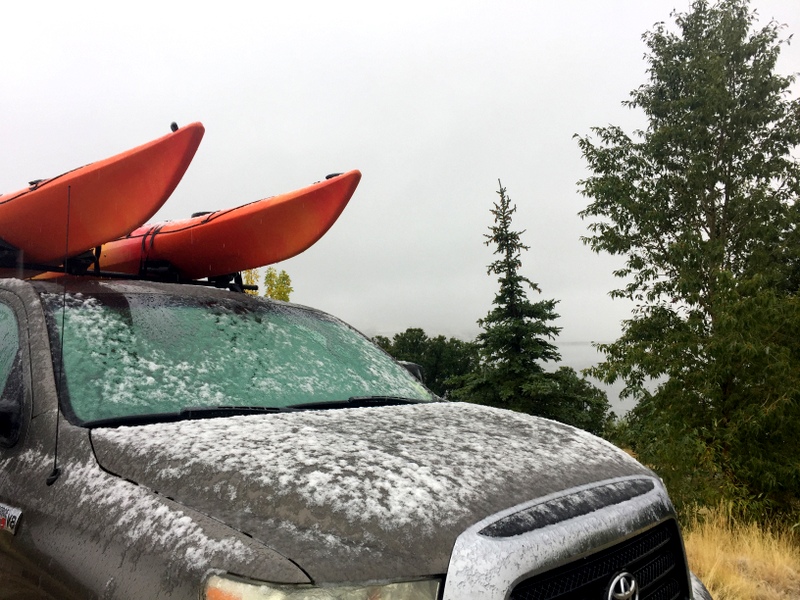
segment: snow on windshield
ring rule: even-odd
[[[42,294],[53,320],[60,331],[62,302],[66,308],[64,315],[63,358],[70,400],[74,413],[83,421],[131,415],[176,412],[185,407],[242,406],[280,407],[292,404],[343,400],[355,396],[397,396],[430,401],[427,390],[364,337],[340,322],[311,311],[280,305],[223,301],[191,304],[183,300],[143,294],[105,294],[99,297],[70,294],[63,296]]]

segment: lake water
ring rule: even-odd
[[[603,360],[604,355],[596,350],[590,342],[559,342],[557,345],[562,357],[561,365],[572,367],[580,374],[583,369],[596,365]],[[589,378],[592,383],[606,392],[613,411],[619,416],[623,415],[636,405],[632,399],[620,399],[619,395],[624,386],[619,380],[612,385],[607,385],[595,379]]]

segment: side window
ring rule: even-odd
[[[11,447],[18,441],[22,420],[23,400],[24,391],[22,381],[21,356],[18,327],[16,318],[12,309],[6,305],[0,303],[0,388],[1,392],[0,397],[0,447]]]

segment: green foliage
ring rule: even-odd
[[[548,323],[559,317],[554,310],[557,302],[553,300],[530,302],[527,297],[526,287],[540,294],[539,286],[519,273],[521,266],[521,251],[530,249],[521,242],[521,233],[511,230],[512,218],[517,206],[512,206],[505,189],[500,183],[499,198],[491,211],[496,223],[490,227],[491,234],[486,236],[486,245],[496,245],[495,254],[500,257],[489,265],[488,274],[498,275],[499,289],[493,302],[494,306],[485,319],[478,321],[484,331],[477,337],[486,361],[515,375],[526,375],[532,372],[543,372],[540,362],[561,360],[558,351],[552,342],[561,329]]]
[[[264,296],[273,299],[287,302],[290,301],[290,294],[294,291],[291,283],[291,279],[287,272],[282,269],[279,273],[274,267],[270,267],[265,271],[264,282]]]
[[[422,367],[425,377],[425,383],[430,390],[443,397],[449,394],[454,387],[453,379],[466,375],[478,366],[478,352],[476,343],[463,341],[456,338],[447,338],[441,335],[429,338],[421,328],[409,328],[404,332],[395,334],[391,340],[383,336],[376,336],[375,340],[379,345],[396,359],[416,363]]]
[[[592,129],[594,136],[578,137],[578,143],[593,175],[579,183],[591,202],[580,216],[592,219],[585,241],[594,251],[626,256],[625,266],[614,273],[626,282],[611,295],[632,299],[638,306],[615,343],[599,346],[607,358],[590,373],[607,382],[623,379],[626,393],[640,402],[619,432],[640,457],[660,471],[677,502],[713,501],[720,493],[751,507],[756,516],[797,511],[800,492],[800,448],[790,432],[799,425],[798,394],[800,387],[800,316],[797,293],[800,280],[799,223],[800,166],[790,153],[800,142],[800,101],[788,99],[792,78],[773,73],[781,43],[776,22],[754,30],[754,16],[745,0],[722,0],[715,4],[697,0],[689,13],[675,13],[676,32],[661,23],[643,37],[648,47],[649,81],[632,92],[628,106],[645,112],[649,126],[630,137],[616,126]]]
[[[557,420],[581,428],[597,435],[604,435],[613,417],[606,393],[581,376],[573,368],[561,366],[554,373],[544,373],[545,381],[550,380],[553,384],[548,399],[549,408],[548,414]]]
[[[455,398],[514,410],[555,419],[598,433],[602,432],[607,420],[609,406],[605,393],[577,375],[574,370],[563,367],[555,372],[546,372],[543,363],[561,360],[556,346],[552,342],[561,329],[551,324],[558,316],[555,312],[556,300],[529,301],[526,289],[540,293],[538,285],[520,274],[522,251],[529,249],[521,241],[521,232],[512,230],[512,217],[516,210],[500,183],[499,198],[491,211],[495,219],[485,244],[495,247],[496,260],[489,265],[488,273],[497,275],[499,286],[491,311],[479,323],[483,330],[478,337],[481,361],[477,370],[459,379],[460,387],[452,392]]]
[[[272,299],[289,302],[291,293],[294,291],[291,283],[291,279],[287,272],[283,270],[279,272],[273,267],[269,267],[265,273],[263,282],[264,286],[264,296]],[[241,272],[243,284],[247,286],[258,286],[259,269],[248,269]],[[258,290],[245,290],[245,293],[252,295],[258,295]]]
[[[654,394],[641,401],[630,417],[631,430],[638,436],[627,441],[642,459],[656,466],[678,502],[714,504],[722,498],[735,503],[739,509],[759,518],[799,510],[797,491],[800,487],[800,439],[797,435],[800,413],[797,395],[800,385],[800,299],[768,289],[751,289],[752,282],[726,301],[720,312],[714,335],[704,338],[705,365],[683,364],[683,368],[674,368]]]

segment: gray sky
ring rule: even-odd
[[[610,273],[622,260],[594,254],[578,240],[587,227],[576,215],[587,203],[578,193],[576,181],[588,175],[573,136],[612,122],[630,130],[645,123],[640,115],[619,105],[646,78],[641,35],[674,9],[687,10],[688,0],[441,1],[369,2],[350,1],[240,2],[32,2],[3,7],[4,55],[0,65],[0,191],[11,192],[33,179],[49,177],[140,144],[168,132],[170,123],[204,122],[206,135],[188,172],[156,220],[183,218],[196,211],[230,207],[307,185],[330,173],[360,168],[364,179],[339,221],[320,242],[300,256],[276,265],[290,272],[295,290],[292,299],[334,313],[368,334],[391,334],[416,325],[429,333],[471,338],[479,332],[475,321],[488,313],[497,285],[486,273],[492,250],[483,244],[500,178],[518,209],[513,224],[531,250],[523,255],[523,274],[540,284],[543,298],[559,299],[560,342],[612,341],[631,307],[606,295],[619,284]],[[786,33],[800,33],[800,4],[795,0],[753,0],[761,16],[789,24]],[[800,52],[796,44],[783,49],[779,72],[800,72]]]

